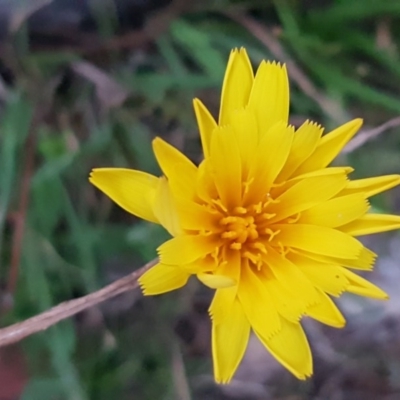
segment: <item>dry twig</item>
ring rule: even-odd
[[[38,315],[16,324],[0,329],[0,347],[15,343],[35,333],[45,330],[59,322],[76,314],[84,310],[94,306],[118,295],[138,287],[138,280],[144,273],[158,262],[156,258],[139,269],[124,277],[99,290],[77,299],[66,301]]]
[[[38,127],[43,121],[50,108],[51,103],[53,99],[55,89],[59,83],[59,78],[53,78],[45,86],[41,88],[41,94],[36,101],[26,140],[24,146],[24,165],[21,179],[19,195],[19,203],[18,208],[14,214],[12,219],[13,225],[13,231],[10,266],[6,290],[6,294],[13,295],[17,285],[23,242],[27,212],[29,204],[31,180],[34,170],[35,153]],[[11,307],[11,303],[6,302],[1,305],[1,312],[7,311]],[[33,86],[30,90],[37,98],[37,87]]]
[[[43,7],[50,4],[53,0],[32,0],[28,3],[23,3],[17,8],[19,8],[12,16],[9,25],[9,32],[14,33],[18,31],[23,23],[27,21],[28,18],[36,12]]]
[[[111,108],[118,107],[122,105],[129,95],[129,90],[126,89],[108,74],[96,66],[86,61],[78,61],[71,64],[71,69],[76,73],[94,84],[99,99],[102,106],[107,110]]]
[[[364,145],[367,142],[374,139],[381,134],[390,129],[396,127],[400,126],[400,117],[396,117],[375,128],[361,131],[353,140],[351,140],[343,150],[343,153],[346,154],[350,153]]]
[[[23,174],[21,180],[19,203],[18,209],[13,218],[14,230],[12,242],[10,267],[8,276],[7,287],[7,293],[13,294],[16,288],[19,272],[19,268],[21,256],[27,210],[29,205],[30,184],[33,173],[36,142],[36,130],[43,117],[44,109],[37,107],[32,120],[25,146],[25,160]]]

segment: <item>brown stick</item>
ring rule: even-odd
[[[37,135],[37,130],[48,112],[52,101],[54,92],[59,83],[59,77],[50,79],[46,85],[40,88],[40,96],[38,100],[37,96],[38,88],[34,87],[30,88],[30,92],[35,94],[35,105],[33,113],[24,147],[24,165],[21,180],[19,195],[19,203],[18,208],[13,215],[12,221],[13,223],[13,233],[11,251],[10,269],[9,269],[6,293],[13,296],[17,285],[25,229],[25,225],[29,203],[31,179],[34,172],[34,166]],[[1,306],[0,312],[6,312],[11,305],[4,302]],[[20,67],[17,62],[15,69],[18,71]],[[13,56],[11,59],[15,61]],[[36,3],[39,4],[41,0]]]
[[[7,293],[14,295],[18,279],[20,261],[21,257],[27,210],[29,205],[30,183],[34,168],[34,161],[36,141],[36,129],[40,119],[37,112],[32,121],[25,147],[25,162],[21,184],[19,204],[18,210],[15,214],[13,219],[14,225],[14,229],[11,250],[11,258],[7,286]]]
[[[101,289],[80,298],[64,302],[38,315],[21,322],[9,326],[0,330],[0,347],[15,343],[35,333],[46,330],[53,325],[82,311],[123,293],[138,287],[138,279],[148,270],[156,264],[158,260],[154,259],[139,269]]]
[[[391,119],[379,126],[375,128],[361,131],[357,136],[346,145],[342,152],[346,154],[350,153],[364,145],[367,142],[376,138],[381,134],[390,129],[400,126],[400,117],[396,117]]]

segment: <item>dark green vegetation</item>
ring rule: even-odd
[[[87,177],[92,167],[107,166],[135,168],[158,174],[150,140],[159,135],[183,150],[196,162],[200,160],[200,144],[190,99],[200,97],[217,115],[220,87],[230,48],[245,46],[255,64],[264,58],[287,62],[291,80],[293,124],[298,124],[310,117],[329,129],[354,117],[364,117],[366,130],[400,116],[400,2],[388,0],[319,0],[296,1],[240,0],[176,1],[148,17],[144,27],[132,33],[128,27],[122,27],[112,0],[109,12],[94,8],[94,32],[82,36],[78,29],[62,32],[66,41],[49,40],[55,35],[34,37],[24,15],[7,38],[2,39],[0,50],[4,81],[0,87],[1,112],[0,129],[0,271],[2,310],[2,327],[44,311],[57,303],[87,294],[128,273],[155,257],[155,249],[167,236],[160,227],[139,221],[121,210],[89,184]],[[207,308],[212,293],[193,282],[181,292],[143,300],[139,291],[124,295],[28,339],[19,346],[0,353],[0,400],[11,400],[14,381],[23,386],[21,400],[198,399],[397,399],[400,379],[399,313],[389,320],[377,309],[363,313],[343,332],[310,327],[312,345],[316,353],[316,377],[301,384],[270,360],[251,359],[250,364],[259,375],[244,371],[229,393],[213,386]],[[355,177],[400,173],[400,128],[392,127],[338,161],[356,167]],[[386,212],[400,211],[398,190],[376,198],[373,206]],[[380,252],[391,250],[371,239],[369,244]],[[398,300],[383,283],[393,298],[390,309],[395,309]],[[363,308],[367,301],[357,300],[354,307]],[[383,265],[377,272],[386,277]],[[2,370],[13,371],[8,379]],[[332,339],[332,350],[326,343]],[[384,241],[394,238],[386,235]]]

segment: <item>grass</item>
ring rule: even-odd
[[[102,166],[130,167],[156,173],[158,169],[151,151],[151,139],[158,134],[182,148],[195,160],[199,160],[200,145],[191,104],[192,97],[201,97],[216,114],[220,87],[228,54],[232,47],[245,46],[255,63],[263,58],[276,59],[283,53],[286,62],[303,72],[303,77],[292,79],[292,114],[298,119],[312,118],[330,128],[352,117],[363,116],[366,127],[373,127],[398,115],[400,111],[399,89],[400,85],[399,40],[400,5],[388,0],[308,1],[215,1],[203,2],[180,17],[174,17],[164,33],[142,51],[133,46],[128,51],[116,48],[97,57],[61,49],[45,52],[34,51],[29,48],[24,25],[9,43],[14,50],[5,61],[16,79],[4,97],[0,127],[0,275],[5,302],[11,295],[13,303],[2,316],[4,325],[26,318],[65,300],[88,293],[129,272],[155,256],[155,249],[166,237],[162,230],[125,214],[92,187],[87,180],[91,168]],[[194,399],[201,398],[197,389],[202,376],[210,377],[211,367],[207,339],[188,338],[183,366],[176,362],[177,343],[181,344],[174,331],[177,321],[185,318],[194,326],[204,319],[204,313],[195,311],[190,304],[206,304],[210,295],[191,285],[185,291],[142,301],[136,293],[124,296],[28,339],[22,345],[30,375],[21,395],[22,400],[65,399],[176,399],[180,381],[187,379]],[[347,157],[359,176],[399,173],[400,135],[397,127]],[[75,73],[71,64],[82,61],[95,65],[106,73],[113,85]],[[117,28],[115,16],[101,15],[102,37],[110,37]],[[397,203],[393,193],[379,198],[374,205],[382,210],[392,211]],[[317,95],[304,92],[304,85],[310,86]],[[260,40],[256,26],[269,40]],[[125,90],[129,93],[125,101],[119,101]],[[116,90],[116,97],[111,98],[111,88]]]

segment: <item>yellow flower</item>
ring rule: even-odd
[[[173,237],[158,248],[159,263],[141,277],[140,283],[145,295],[155,295],[182,287],[194,273],[202,283],[217,290],[209,310],[212,320],[212,346],[215,380],[221,383],[229,383],[243,356],[252,330],[276,359],[300,380],[312,375],[312,358],[308,342],[300,322],[306,316],[337,328],[345,326],[345,320],[331,298],[347,292],[379,299],[388,298],[383,291],[350,270],[371,271],[376,255],[354,237],[400,228],[400,216],[367,213],[369,207],[368,198],[400,184],[400,175],[394,175],[350,181],[347,175],[353,171],[348,167],[328,167],[331,162],[361,126],[362,121],[357,118],[322,136],[323,127],[307,120],[298,130],[288,124],[289,98],[288,78],[285,66],[263,61],[254,75],[246,50],[240,49],[231,52],[223,85],[220,112],[218,124],[198,98],[194,103],[205,158],[198,167],[176,149],[159,138],[154,140],[153,149],[164,176],[159,178],[140,171],[125,169],[94,169],[89,180],[123,208],[136,216],[164,226]]]

